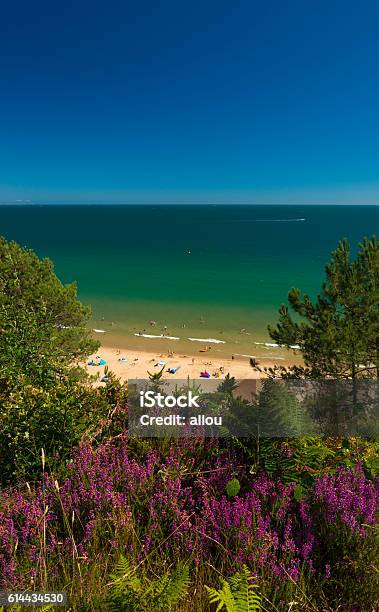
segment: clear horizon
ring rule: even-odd
[[[204,202],[200,201],[194,202],[187,201],[179,202],[174,201],[170,202],[158,201],[145,201],[125,202],[121,201],[117,202],[113,201],[84,202],[72,201],[58,201],[54,202],[50,201],[18,201],[0,201],[0,206],[55,206],[210,206],[214,207],[221,206],[241,206],[270,207],[299,207],[303,206],[308,207],[374,207],[379,206],[379,203],[348,203],[344,202],[338,203],[276,203],[244,202]]]

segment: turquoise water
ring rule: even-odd
[[[253,343],[270,341],[266,330],[267,323],[275,321],[277,310],[292,286],[297,286],[314,295],[322,283],[324,265],[341,237],[347,237],[355,247],[364,236],[379,234],[379,207],[355,206],[123,206],[33,206],[0,206],[0,234],[34,249],[41,256],[48,256],[54,261],[57,274],[65,282],[77,281],[80,299],[93,307],[93,326],[106,330],[108,343],[129,344],[144,348],[170,343],[188,352],[199,349],[200,344],[186,340],[191,337],[220,339],[226,343],[213,347],[220,352],[269,355],[270,349]],[[159,335],[165,325],[170,336],[181,337],[180,341],[157,340],[134,336],[136,332]],[[154,328],[148,325],[151,319],[158,322]]]

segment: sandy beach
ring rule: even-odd
[[[251,367],[249,358],[238,356],[226,359],[212,352],[200,352],[196,355],[187,355],[183,353],[174,354],[165,352],[140,350],[134,348],[128,349],[123,349],[107,346],[101,346],[97,352],[88,358],[86,367],[89,373],[93,375],[99,374],[100,378],[104,375],[104,370],[106,366],[122,380],[144,378],[148,378],[148,373],[158,372],[164,367],[163,379],[186,379],[189,375],[190,379],[200,379],[200,372],[206,371],[214,378],[213,374],[218,373],[217,378],[222,378],[228,373],[238,379],[253,379],[262,378],[263,374]],[[270,367],[275,365],[275,360],[260,358],[259,363],[260,367]],[[88,365],[89,362],[99,363],[99,358],[107,363],[102,365]],[[289,365],[290,361],[278,361],[277,365]],[[176,373],[170,373],[167,368],[176,368]]]

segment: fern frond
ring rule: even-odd
[[[141,580],[135,575],[135,571],[127,559],[122,554],[112,575],[111,573],[112,587],[109,598],[110,604],[110,609],[119,611],[121,610],[131,612],[146,612],[162,610],[166,612],[170,610],[187,594],[190,582],[188,566],[179,565],[172,573],[168,573],[154,580],[150,580],[147,576],[143,575]]]
[[[230,586],[226,580],[222,580],[222,588],[218,590],[205,586],[209,596],[209,602],[211,603],[218,604],[216,611],[217,612],[221,611],[225,605],[227,612],[239,612],[237,608],[235,603],[235,599]]]
[[[156,609],[162,609],[167,610],[171,608],[187,595],[190,583],[189,572],[188,566],[184,565],[185,566],[178,566],[171,575],[167,576],[165,580],[159,579],[160,585],[155,597]]]
[[[110,595],[110,600],[115,603],[122,601],[124,602],[124,607],[128,610],[127,606],[132,606],[134,601],[136,600],[143,589],[141,582],[134,572],[129,561],[125,556],[121,555],[115,569],[114,573],[110,576],[112,583],[112,589]]]
[[[222,580],[222,588],[218,591],[210,587],[206,586],[210,603],[218,604],[216,612],[220,611],[225,607],[227,612],[258,612],[262,610],[262,600],[258,590],[259,586],[253,583],[253,578],[246,565],[244,565],[241,571],[236,573],[227,580]]]

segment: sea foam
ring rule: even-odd
[[[180,340],[180,338],[179,337],[169,336],[161,334],[162,335],[156,335],[139,333],[135,333],[134,335],[140,337],[148,338],[152,339],[156,338],[174,340]]]
[[[285,348],[285,345],[280,345],[275,343],[261,342],[254,342],[254,344],[264,346],[268,348]],[[300,346],[298,345],[290,345],[290,348],[295,349],[300,349]]]
[[[211,338],[188,338],[188,340],[193,341],[205,342],[219,344],[225,344],[225,341]]]

